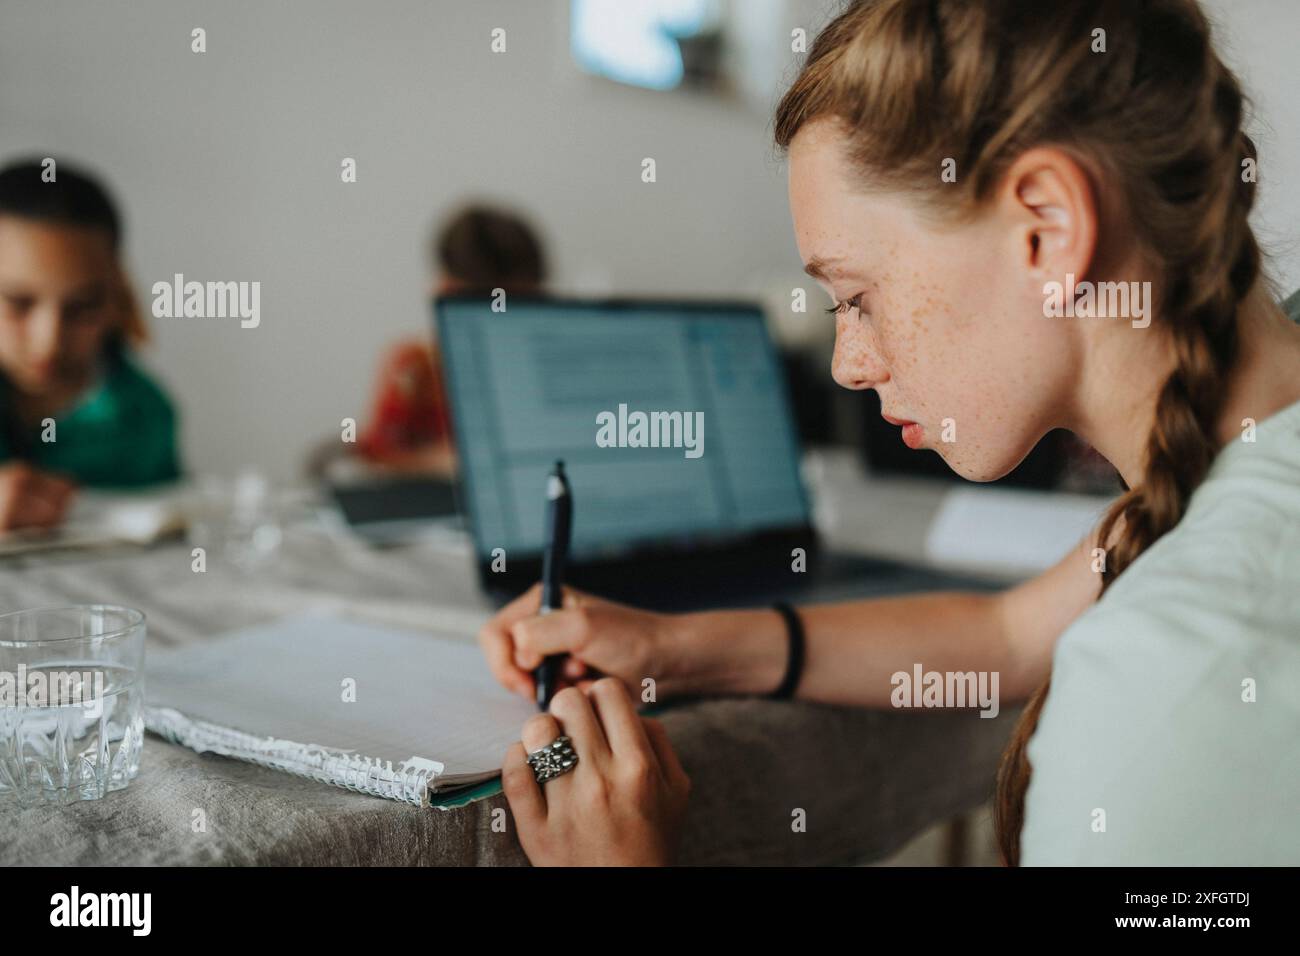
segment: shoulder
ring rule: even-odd
[[[1300,843],[1300,820],[1284,807],[1300,802],[1300,762],[1294,759],[1294,729],[1300,725],[1300,703],[1293,691],[1300,683],[1300,464],[1277,436],[1276,422],[1272,449],[1235,451],[1197,492],[1183,522],[1144,553],[1058,641],[1053,660],[1052,685],[1028,753],[1032,769],[1022,844],[1026,863],[1188,864],[1293,862]],[[1294,831],[1288,836],[1277,831],[1288,819]]]
[[[115,403],[137,415],[143,414],[150,419],[172,421],[175,416],[174,406],[163,388],[128,354],[122,353],[112,358],[107,385]]]
[[[1300,801],[1300,761],[1295,760],[1295,729],[1300,723],[1300,707],[1293,690],[1300,682],[1300,652],[1293,618],[1289,633],[1252,634],[1249,627],[1222,615],[1223,628],[1184,629],[1166,605],[1113,608],[1085,616],[1062,640],[1053,669],[1052,685],[1027,754],[1032,768],[1022,835],[1022,858],[1027,865],[1263,865],[1300,863],[1300,821],[1293,809]]]
[[[1096,642],[1098,632],[1136,625],[1181,634],[1222,634],[1247,628],[1257,639],[1267,639],[1267,628],[1300,623],[1300,406],[1298,402],[1260,423],[1248,440],[1237,440],[1222,451],[1202,485],[1194,492],[1183,520],[1142,554],[1110,587],[1068,643],[1063,635],[1059,651],[1070,652],[1086,633]]]

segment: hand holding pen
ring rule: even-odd
[[[546,485],[546,507],[542,587],[540,614],[544,615],[563,606],[563,574],[570,544],[572,521],[572,496],[562,461],[557,461]],[[548,654],[534,673],[539,710],[546,711],[557,689],[566,654]]]
[[[675,689],[664,671],[687,676],[696,668],[682,657],[694,644],[684,640],[681,618],[629,607],[569,588],[567,605],[563,580],[571,538],[573,499],[562,462],[558,462],[547,483],[542,582],[501,609],[480,631],[479,640],[493,674],[510,691],[533,698],[544,712],[562,685],[572,685],[584,690],[603,675],[621,678],[631,693],[639,695],[646,676],[657,676],[661,693],[671,693]]]

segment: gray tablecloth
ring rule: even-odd
[[[856,862],[886,856],[928,825],[981,803],[991,791],[996,760],[1017,714],[1009,708],[994,720],[967,713],[875,712],[814,705],[734,698],[686,702],[666,710],[662,717],[694,786],[680,858],[684,864],[822,864]],[[350,792],[220,757],[202,756],[148,735],[139,776],[128,788],[96,801],[61,807],[0,805],[0,865],[18,864],[525,864],[504,797],[497,795],[454,810],[426,810]],[[239,572],[211,559],[206,573],[194,573],[186,545],[30,562],[0,569],[0,607],[6,610],[50,603],[112,602],[136,606],[148,614],[150,647],[174,646],[299,611],[342,609],[388,624],[459,632],[469,641],[489,611],[472,578],[467,545],[454,540],[381,551],[304,526],[289,530],[281,549],[263,568]],[[796,808],[805,811],[806,831],[790,826]],[[196,810],[202,810],[206,829],[195,831]]]

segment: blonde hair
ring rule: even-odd
[[[1175,526],[1217,453],[1216,425],[1238,348],[1237,312],[1260,276],[1260,251],[1247,219],[1254,199],[1254,178],[1243,175],[1244,160],[1255,161],[1254,145],[1242,129],[1243,97],[1239,84],[1212,47],[1209,23],[1193,0],[859,0],[824,29],[775,115],[775,140],[784,149],[812,119],[836,118],[847,131],[848,152],[865,185],[910,192],[921,205],[959,217],[979,209],[1015,158],[1034,145],[1055,145],[1087,158],[1119,192],[1125,227],[1160,271],[1161,321],[1171,339],[1176,364],[1158,394],[1142,480],[1113,505],[1099,525],[1098,540],[1109,547],[1102,592],[1152,543]],[[1025,750],[1049,691],[1050,680],[1032,694],[999,768],[995,817],[1004,863],[1018,865],[1025,793],[1031,773]],[[940,184],[938,173],[945,158],[956,159],[959,182]]]

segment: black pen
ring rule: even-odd
[[[570,542],[572,518],[572,497],[562,461],[558,461],[546,484],[546,507],[541,606],[539,613],[544,614],[563,606],[563,574]],[[567,654],[547,655],[534,672],[539,710],[546,711],[557,686]]]

